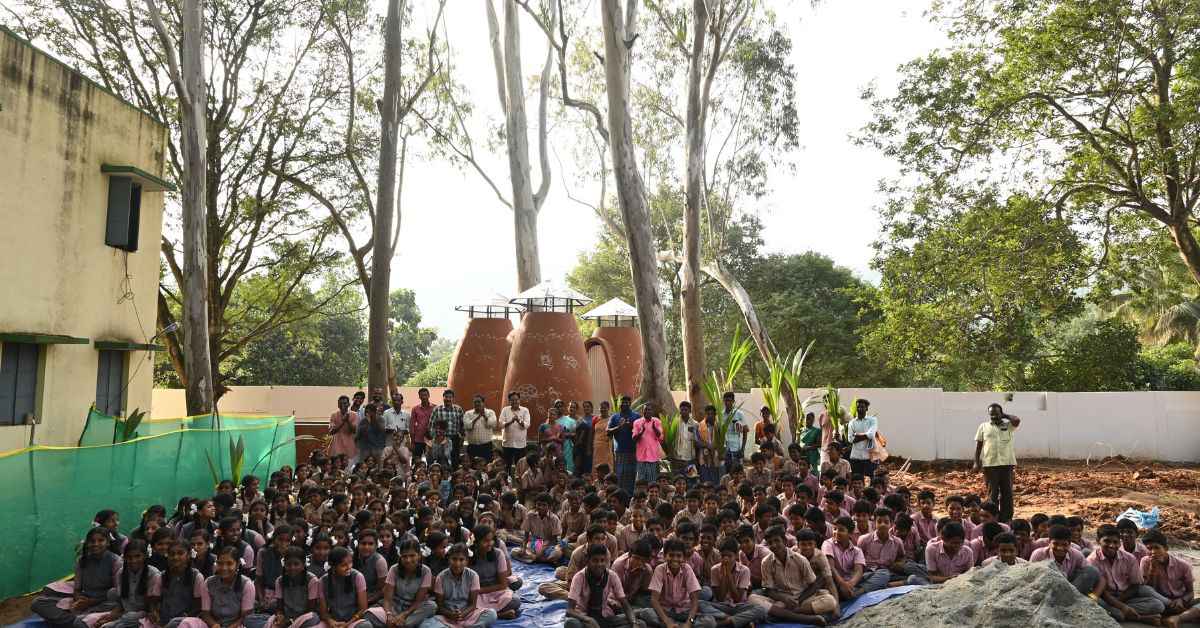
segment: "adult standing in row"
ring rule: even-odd
[[[642,416],[631,409],[632,399],[627,395],[621,397],[619,412],[610,417],[607,429],[608,434],[615,444],[614,458],[615,468],[620,488],[624,490],[626,494],[632,496],[636,479],[636,450],[633,435],[633,423]]]
[[[485,397],[477,393],[473,397],[473,408],[462,415],[462,421],[466,431],[467,453],[472,458],[481,458],[490,463],[494,457],[493,436],[500,426],[494,411],[485,407]]]
[[[748,421],[741,409],[734,407],[735,397],[733,391],[728,391],[723,394],[723,402],[725,414],[724,420],[729,424],[725,437],[725,463],[726,473],[729,473],[735,464],[742,464],[745,457],[745,449],[747,441],[748,427]]]
[[[341,455],[345,455],[349,465],[357,460],[357,449],[354,436],[359,419],[358,413],[350,409],[351,403],[350,397],[342,395],[337,399],[338,409],[330,415],[329,432],[331,439],[328,452],[332,458]]]
[[[402,409],[403,403],[403,396],[398,390],[394,390],[391,394],[391,406],[383,412],[384,421],[387,431],[393,435],[394,441],[394,446],[401,446],[404,442],[404,437],[409,433],[409,428],[410,414]]]
[[[854,419],[848,424],[848,431],[851,441],[850,465],[853,472],[861,474],[865,478],[871,478],[877,465],[871,458],[871,450],[875,448],[878,425],[877,417],[867,414],[870,404],[867,399],[858,399],[855,406]]]
[[[600,402],[599,414],[592,418],[594,431],[592,457],[593,467],[600,465],[607,465],[609,469],[613,470],[613,457],[612,442],[607,430],[610,419],[611,404],[607,399]]]
[[[592,472],[595,442],[593,405],[590,400],[586,400],[582,403],[583,415],[577,422],[574,435],[574,469],[576,477],[582,477]]]
[[[357,448],[357,456],[355,461],[364,460],[369,456],[373,456],[378,462],[382,462],[383,452],[387,444],[387,430],[379,407],[373,403],[368,403],[362,407],[362,417],[357,424],[355,438],[355,444]]]
[[[685,473],[687,468],[697,462],[697,455],[700,448],[699,425],[692,417],[692,407],[689,401],[680,401],[678,426],[675,436],[675,441],[672,445],[674,456],[670,461],[672,474],[680,474]]]
[[[509,404],[502,409],[499,419],[502,432],[502,453],[510,475],[515,464],[525,453],[527,442],[527,431],[532,419],[528,409],[520,405],[520,395],[516,392],[510,392],[507,397]]]
[[[451,468],[457,468],[462,450],[463,438],[463,408],[454,403],[455,397],[454,390],[446,389],[443,393],[443,404],[435,408],[431,414],[431,423],[436,425],[441,420],[445,425],[445,432],[451,443]]]
[[[658,480],[659,465],[663,457],[662,442],[664,434],[661,422],[652,404],[647,403],[643,406],[642,417],[634,421],[633,434],[637,452],[637,465],[635,482],[640,479],[652,483]]]
[[[431,427],[431,417],[434,407],[430,402],[430,394],[428,389],[423,387],[418,390],[419,404],[412,408],[410,414],[410,422],[412,449],[412,455],[414,460],[422,458],[426,450],[426,440]]]
[[[994,403],[988,406],[989,420],[980,424],[975,435],[976,444],[974,470],[984,472],[990,502],[999,505],[1001,522],[1010,522],[1013,515],[1013,474],[1016,464],[1013,439],[1014,433],[1021,423],[1021,419],[1017,416],[1006,414],[999,403]]]

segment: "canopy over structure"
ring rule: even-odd
[[[601,327],[631,327],[636,325],[638,317],[635,307],[618,298],[614,298],[599,306],[598,306],[581,317],[586,320],[594,320]]]
[[[509,303],[524,306],[527,312],[572,312],[576,307],[590,303],[592,299],[559,282],[552,280],[546,280],[513,297]]]
[[[499,293],[495,293],[490,296],[474,300],[467,303],[455,306],[455,310],[468,313],[469,318],[508,318],[511,314],[523,311],[524,307],[514,302],[510,302],[509,298]]]

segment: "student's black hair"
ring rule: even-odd
[[[181,580],[183,582],[185,590],[192,590],[195,582],[195,577],[198,571],[192,567],[189,548],[180,540],[176,537],[172,537],[166,551],[167,556],[177,547],[189,555],[189,559],[185,565]],[[168,567],[162,571],[162,578],[163,580],[162,587],[165,591],[169,586],[169,581],[171,577],[170,568],[168,563]]]
[[[304,586],[307,582],[308,574],[306,570],[302,570],[301,574],[297,577],[291,577],[285,567],[282,574],[282,583],[284,587]],[[305,551],[302,548],[295,546],[290,546],[284,551],[283,560],[284,564],[290,560],[299,560],[303,565],[306,561]]]
[[[719,523],[727,520],[733,521],[737,521],[739,517],[738,512],[727,508],[720,510],[717,516]]]
[[[956,503],[961,506],[965,506],[965,501],[963,497],[959,495],[950,495],[945,498],[944,502],[947,506],[952,503]]]
[[[755,532],[753,526],[747,524],[743,524],[736,529],[735,536],[739,541],[745,538],[749,538],[753,540],[755,537]]]
[[[883,505],[894,512],[901,512],[907,510],[907,502],[900,494],[892,494],[887,496],[883,500]]]
[[[740,550],[738,543],[736,539],[725,537],[719,544],[717,548],[719,553],[729,553],[738,554]]]
[[[228,555],[234,562],[238,564],[238,569],[234,575],[234,585],[233,589],[236,594],[240,595],[243,587],[243,581],[241,571],[241,566],[240,557],[236,548],[229,546],[216,548],[210,555],[212,555],[214,564],[220,557]]]
[[[810,506],[804,515],[805,520],[810,524],[819,528],[823,532],[827,523],[825,513],[820,509],[815,506]]]
[[[765,530],[763,537],[765,541],[775,537],[784,538],[786,535],[785,529],[781,526],[771,526]]]
[[[653,554],[653,551],[651,541],[646,537],[652,535],[644,535],[642,538],[634,542],[630,550],[631,554],[643,559],[649,560]]]
[[[840,491],[834,490],[827,493],[824,500],[835,503],[840,504],[844,502],[844,494]]]
[[[1001,532],[993,537],[993,543],[997,545],[1004,544],[1016,544],[1016,536],[1010,532]]]
[[[687,534],[694,534],[698,536],[698,531],[696,525],[691,521],[682,521],[676,526],[675,537],[681,537]]]
[[[852,514],[857,514],[864,513],[870,515],[876,510],[872,503],[864,499],[863,499],[856,502],[852,509]]]
[[[834,523],[835,528],[840,527],[844,527],[853,532],[855,528],[855,523],[852,518],[843,516],[836,519]]]
[[[1119,531],[1129,529],[1136,531],[1138,527],[1136,523],[1130,519],[1121,519],[1116,522],[1116,527]]]
[[[873,503],[878,503],[881,497],[879,491],[873,487],[866,487],[862,492],[862,499],[869,501]]]
[[[1142,543],[1148,546],[1149,545],[1154,544],[1159,545],[1168,550],[1169,546],[1167,538],[1161,531],[1152,529],[1147,532],[1141,539]]]
[[[795,536],[797,543],[804,541],[812,542],[819,545],[822,541],[822,536],[810,529],[806,528],[796,532]]]
[[[469,558],[469,551],[465,543],[455,543],[448,548],[446,555],[447,559],[455,555],[460,555],[465,558]]]
[[[655,514],[661,519],[668,522],[672,520],[675,514],[675,509],[671,504],[664,502],[657,505],[655,509]]]
[[[1113,536],[1120,536],[1116,526],[1111,524],[1103,524],[1097,528],[1096,535],[1096,539],[1099,540]]]
[[[487,556],[484,556],[480,548],[481,541],[489,534],[494,535],[495,531],[490,525],[480,524],[474,527],[472,531],[473,541],[470,563],[473,565],[483,560],[490,562],[498,560],[497,555],[498,551],[493,538],[493,546]]]
[[[1000,511],[999,507],[995,503],[991,502],[985,502],[980,505],[980,510],[988,512],[995,517],[999,517]]]
[[[965,539],[964,527],[958,522],[950,521],[940,528],[940,536],[944,539]]]
[[[663,549],[664,555],[669,553],[676,552],[683,554],[686,554],[686,545],[679,539],[672,538],[667,540],[664,544],[664,548]]]
[[[878,507],[873,512],[873,517],[887,517],[890,521],[893,517],[893,511],[886,507]]]
[[[149,542],[150,546],[156,545],[159,541],[175,538],[175,535],[173,531],[165,527],[162,527],[156,530]]]
[[[135,539],[127,542],[125,547],[123,556],[127,557],[131,554],[140,552],[146,560],[149,556],[146,543],[141,540]],[[138,595],[145,596],[148,584],[148,563],[144,563],[135,587]],[[129,574],[128,569],[122,568],[121,574],[120,591],[121,598],[127,598],[129,595]]]
[[[1049,517],[1047,521],[1051,527],[1058,525],[1068,527],[1069,523],[1069,520],[1067,516],[1059,514],[1056,514]]]
[[[810,500],[815,497],[814,493],[811,487],[806,484],[802,483],[797,483],[795,489],[796,494],[802,493],[806,495]]]
[[[233,508],[236,500],[232,494],[228,493],[218,493],[212,497],[211,501],[218,506],[218,510],[221,512],[227,511]]]
[[[910,515],[906,512],[901,512],[896,515],[892,526],[898,531],[905,530],[911,530],[914,524],[914,523]]]
[[[426,538],[426,545],[431,551],[449,540],[449,538],[443,533],[439,531],[432,531]]]
[[[708,534],[713,535],[714,537],[718,534],[719,530],[717,526],[711,523],[705,522],[700,526],[699,531],[699,537]]]
[[[588,546],[586,553],[586,557],[590,559],[599,556],[608,557],[608,548],[602,544],[593,544]]]
[[[985,541],[990,540],[994,540],[996,536],[1004,532],[1004,527],[999,523],[994,521],[990,521],[981,525],[982,531],[982,536]]]
[[[776,509],[769,504],[763,503],[755,507],[753,512],[756,520],[759,520],[763,518],[767,518],[776,512]]]
[[[1049,521],[1050,517],[1044,513],[1036,513],[1028,520],[1032,528],[1035,528],[1042,523]]]
[[[1071,531],[1064,525],[1052,525],[1048,532],[1048,538],[1052,540],[1069,541],[1071,540]]]
[[[585,539],[590,540],[593,536],[600,535],[607,538],[607,528],[602,524],[595,523],[588,526],[585,532]]]

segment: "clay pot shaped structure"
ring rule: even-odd
[[[528,433],[530,439],[536,439],[537,429],[545,422],[554,401],[560,399],[566,403],[589,399],[591,394],[591,379],[582,338],[573,311],[575,307],[590,302],[589,298],[567,287],[547,280],[515,297],[510,302],[525,307],[525,313],[513,334],[504,387],[504,391],[520,393],[522,404],[530,410],[532,420]]]
[[[506,297],[496,295],[491,298],[455,307],[457,311],[467,312],[469,318],[462,338],[459,342],[451,359],[448,381],[449,388],[453,389],[460,404],[469,408],[475,394],[483,394],[486,406],[498,413],[505,404],[504,382],[510,351],[510,335],[514,328],[509,315],[522,311],[520,307],[509,303]]]
[[[615,298],[588,312],[582,319],[594,321],[598,326],[585,344],[593,386],[591,399],[598,405],[599,401],[623,395],[627,395],[636,398],[641,384],[643,355],[642,341],[637,324],[637,313],[635,308],[619,299]]]

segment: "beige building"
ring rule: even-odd
[[[164,193],[171,185],[162,179],[167,128],[151,116],[112,94],[8,30],[0,27],[0,212],[0,412],[0,452],[30,445],[75,445],[91,404],[116,415],[138,408],[150,410],[159,268],[159,251]]]

